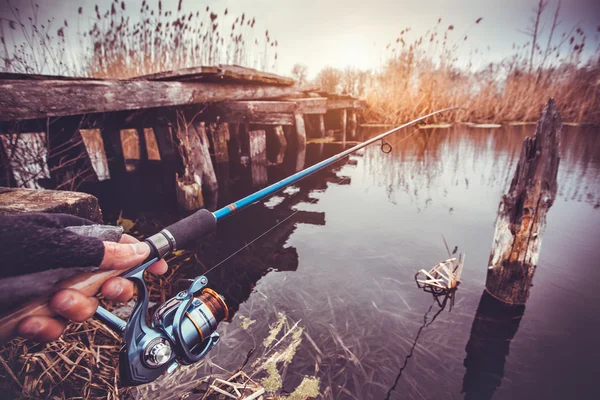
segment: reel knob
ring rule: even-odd
[[[144,354],[144,362],[150,367],[156,367],[160,366],[164,364],[170,360],[173,352],[172,347],[167,340],[159,338],[149,343]]]

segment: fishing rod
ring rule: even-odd
[[[119,363],[121,383],[128,386],[151,382],[165,372],[172,372],[180,365],[192,364],[202,359],[220,340],[217,330],[218,323],[229,320],[229,310],[223,297],[208,287],[208,280],[205,275],[193,279],[191,285],[163,304],[155,311],[148,324],[146,320],[149,304],[149,297],[143,274],[148,267],[178,249],[184,248],[198,239],[215,231],[217,222],[334,163],[367,146],[381,140],[381,150],[387,153],[391,151],[391,145],[384,140],[389,135],[438,114],[458,108],[450,107],[427,114],[363,142],[213,212],[203,209],[163,229],[145,240],[151,248],[150,255],[143,263],[119,275],[132,281],[137,287],[138,299],[127,322],[102,307],[98,307],[95,316],[113,330],[123,336],[124,344],[119,356]],[[19,322],[25,317],[35,315],[52,315],[45,298],[34,301],[0,320],[0,341],[14,333]],[[60,286],[76,289],[89,296],[97,294],[103,283],[111,277],[118,275],[121,271],[103,271],[78,277]]]

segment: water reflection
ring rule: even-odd
[[[402,365],[400,368],[393,385],[387,393],[385,399],[389,400],[391,395],[395,391],[404,371],[408,365],[409,361],[413,356],[415,348],[424,329],[431,325],[444,310],[447,304],[453,305],[456,291],[453,290],[442,295],[434,293],[432,293],[433,301],[431,305],[423,317],[423,323],[419,328],[409,352],[406,356]],[[428,318],[437,303],[438,307],[431,319]]]
[[[566,333],[563,318],[577,318],[579,310],[599,299],[597,290],[575,296],[582,284],[575,276],[587,276],[590,283],[598,279],[599,247],[589,244],[598,238],[600,186],[600,136],[591,131],[564,129],[559,175],[559,197],[549,215],[545,242],[525,318],[523,310],[504,310],[480,293],[483,287],[498,204],[514,173],[523,137],[533,132],[533,127],[515,127],[505,130],[459,129],[420,131],[402,142],[402,134],[389,141],[394,147],[390,154],[384,154],[375,145],[331,168],[311,176],[267,202],[257,204],[220,223],[217,235],[199,246],[195,273],[202,273],[255,239],[261,237],[209,275],[211,286],[225,295],[235,312],[258,322],[245,330],[237,317],[220,327],[223,339],[203,364],[169,377],[159,394],[163,399],[170,396],[163,388],[177,385],[173,397],[180,395],[185,381],[239,367],[251,347],[259,346],[278,312],[286,312],[293,321],[301,321],[307,336],[284,377],[284,388],[291,391],[306,374],[320,377],[324,398],[396,399],[413,398],[515,398],[521,393],[534,393],[540,386],[552,387],[551,373],[561,374],[563,385],[578,383],[579,375],[558,362],[547,368],[546,353],[536,359],[537,348],[563,349],[564,365],[576,365],[584,355],[571,355],[572,342],[591,334],[582,329]],[[414,272],[434,265],[447,256],[439,233],[469,254],[453,311],[432,316],[438,308],[414,283]],[[220,185],[219,206],[255,190],[250,168],[242,168],[227,185]],[[307,145],[304,164],[311,165],[343,150],[336,144]],[[269,183],[295,172],[299,157],[288,149],[282,165],[266,169]],[[560,387],[548,397],[560,397],[569,391]],[[560,304],[551,303],[557,290],[561,293]]]
[[[533,134],[534,126],[519,126],[500,129],[468,129],[459,126],[453,128],[408,131],[389,141],[394,151],[382,157],[379,147],[373,146],[366,149],[363,179],[377,186],[384,187],[391,202],[396,204],[396,192],[408,193],[418,210],[429,207],[433,191],[442,191],[445,195],[453,187],[468,190],[473,182],[505,192],[512,178],[524,137]],[[559,171],[559,194],[569,200],[586,202],[596,208],[600,207],[600,155],[600,137],[594,129],[563,127],[561,149],[562,165]]]
[[[248,243],[254,242],[242,251],[241,256],[224,262],[213,272],[209,273],[209,278],[218,292],[223,294],[228,300],[228,304],[234,313],[242,302],[246,302],[259,279],[270,271],[295,271],[298,267],[298,255],[295,247],[285,245],[299,224],[308,224],[316,226],[324,226],[326,221],[324,212],[297,209],[300,204],[317,204],[319,199],[314,197],[314,193],[324,191],[331,182],[340,185],[350,185],[351,179],[337,176],[339,169],[352,162],[346,159],[334,167],[301,181],[293,187],[278,193],[276,205],[270,206],[268,202],[254,205],[248,212],[239,213],[236,217],[223,220],[219,225],[216,237],[212,240],[199,245],[197,252],[204,260],[211,260],[207,267],[219,264]],[[255,190],[256,181],[255,175],[258,168],[248,168],[240,181],[238,187],[229,190],[223,197],[222,204]],[[285,165],[280,168],[271,168],[272,180],[277,180],[296,171],[287,172],[290,165]],[[312,163],[318,162],[323,156],[323,148],[317,147],[306,153]],[[262,237],[265,233],[269,233],[266,240],[254,240]],[[260,176],[266,176],[266,172],[259,171]],[[296,169],[297,160],[292,165]]]
[[[466,357],[463,362],[466,369],[463,381],[462,392],[467,400],[472,399],[482,400],[491,399],[496,390],[502,383],[506,359],[509,353],[511,342],[517,332],[525,310],[525,305],[508,305],[496,299],[484,290],[472,326],[469,340],[466,347]]]

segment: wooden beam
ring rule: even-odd
[[[256,125],[294,125],[294,118],[293,114],[296,110],[297,104],[293,102],[279,101],[227,101],[216,104],[216,109],[219,111],[221,120],[233,123],[246,123]]]
[[[262,99],[285,97],[298,92],[295,87],[271,86],[262,86],[251,84],[240,84],[192,83],[132,80],[128,81],[104,80],[61,81],[57,80],[0,80],[0,121],[20,120],[60,116],[162,107],[231,100]]]
[[[327,110],[327,99],[323,97],[317,98],[311,98],[297,99],[291,100],[297,103],[298,107],[297,106],[297,111],[303,114],[324,114]]]
[[[361,99],[356,99],[358,100],[354,100],[354,104],[353,108],[358,109],[366,108],[367,106],[367,105],[366,101]]]
[[[293,79],[245,67],[230,65],[221,65],[219,66],[204,66],[187,68],[141,76],[134,78],[135,79],[151,80],[170,81],[193,81],[216,82],[226,83],[237,82],[291,86],[296,82]]]
[[[355,100],[356,99],[349,98],[347,99],[328,99],[327,104],[327,109],[330,110],[345,109],[350,108],[354,108]]]

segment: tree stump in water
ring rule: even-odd
[[[509,191],[500,202],[493,244],[486,281],[486,290],[495,297],[509,304],[524,304],[528,297],[540,250],[542,234],[546,224],[546,214],[553,203],[557,192],[557,174],[559,163],[560,132],[562,123],[553,100],[551,98],[545,107],[537,124],[534,136],[524,140],[520,157]]]

